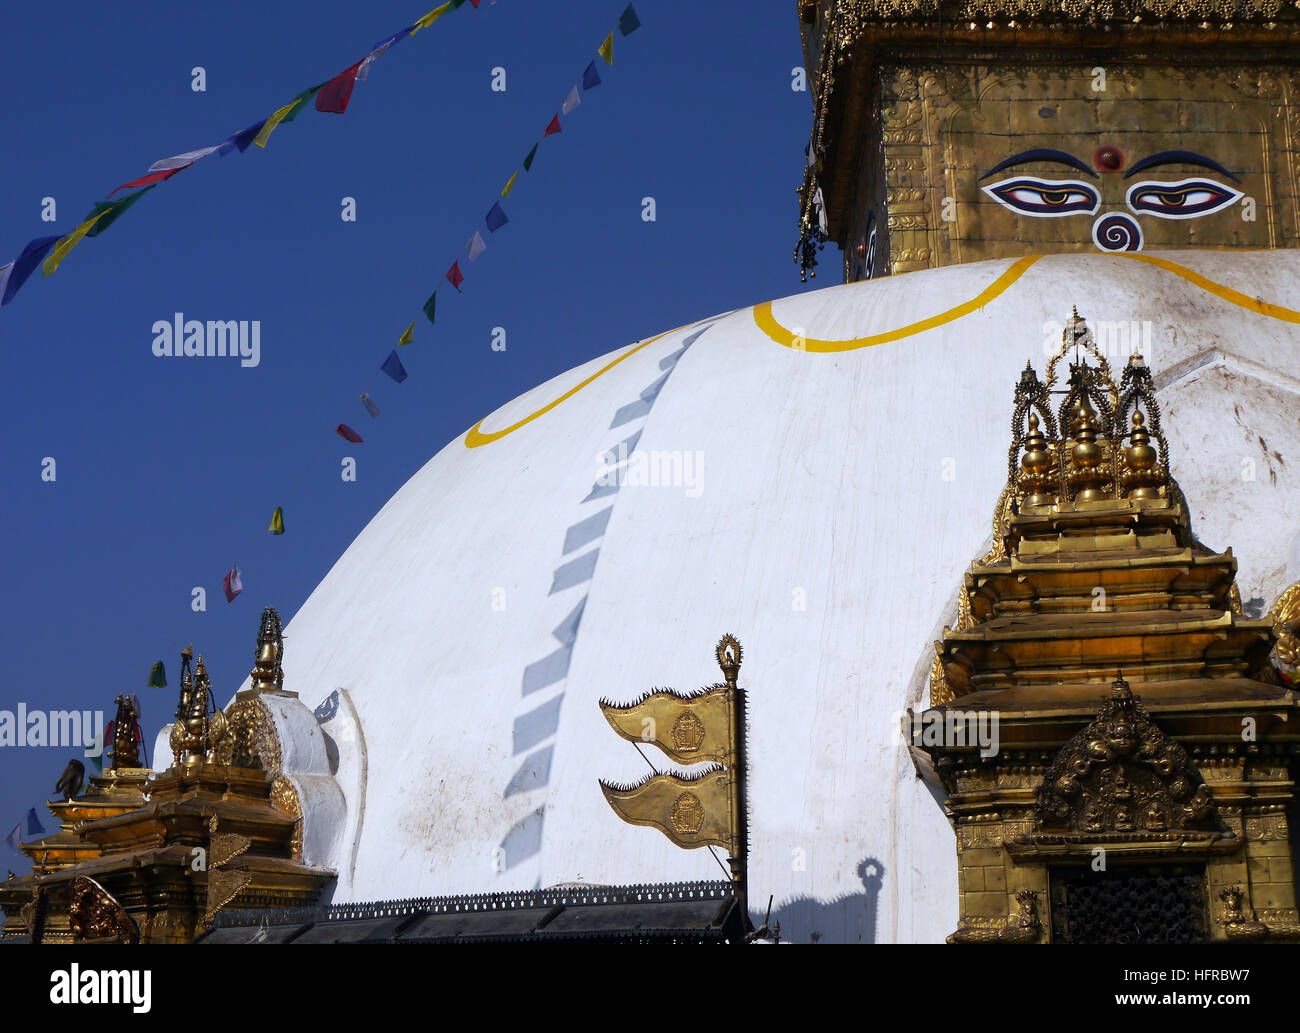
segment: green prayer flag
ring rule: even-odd
[[[96,203],[87,218],[92,219],[101,212],[106,212],[85,235],[89,237],[95,237],[104,231],[143,195],[153,189],[153,185],[113,201]]]
[[[323,83],[303,91],[294,99],[293,106],[290,111],[281,121],[281,123],[294,121],[297,113],[328,83]]]
[[[161,660],[153,663],[150,673],[148,683],[148,687],[153,688],[163,688],[167,687],[164,664]]]
[[[429,297],[422,309],[431,324],[435,324],[435,315],[436,289]]]
[[[528,155],[524,160],[523,167],[526,171],[530,171],[538,148],[538,144],[534,144]]]

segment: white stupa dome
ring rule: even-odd
[[[335,903],[584,884],[646,883],[723,878],[708,850],[682,851],[655,830],[624,824],[603,800],[597,778],[629,780],[649,772],[644,759],[603,720],[598,698],[629,699],[657,685],[689,690],[720,680],[712,648],[724,631],[737,635],[746,650],[739,683],[749,690],[750,909],[761,918],[770,894],[785,937],[805,941],[939,941],[956,926],[958,894],[953,830],[915,772],[896,726],[900,710],[924,707],[933,641],[952,619],[962,573],[987,548],[992,510],[1006,481],[1013,388],[1028,359],[1041,372],[1072,305],[1094,326],[1133,324],[1158,388],[1173,471],[1192,506],[1194,531],[1208,546],[1234,549],[1247,612],[1266,610],[1286,584],[1300,524],[1300,252],[1180,252],[1158,256],[1064,255],[977,263],[826,289],[701,321],[590,361],[513,400],[440,451],[372,519],[287,626],[286,685],[318,712],[344,805],[307,813],[307,851],[339,871]],[[601,477],[600,454],[626,455],[624,479]],[[660,771],[672,767],[652,746],[642,748]]]

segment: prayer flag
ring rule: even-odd
[[[544,137],[562,132],[558,114],[552,117],[553,118],[547,127],[544,133]]]
[[[316,109],[321,112],[342,114],[346,112],[354,88],[357,72],[363,62],[359,61],[327,82],[316,95],[315,104]]]
[[[21,823],[15,825],[6,838],[5,842],[14,853],[21,853]]]
[[[429,297],[422,308],[422,310],[431,324],[435,324],[436,289]]]
[[[115,201],[97,203],[92,209],[92,216],[102,212],[104,217],[98,219],[86,235],[90,237],[96,237],[108,228],[142,196],[154,188],[150,186]]]
[[[12,261],[0,268],[0,298],[4,297],[8,282],[15,263]]]
[[[106,213],[100,212],[79,225],[70,233],[61,238],[44,261],[43,266],[43,275],[49,276],[56,271],[61,262],[66,256],[87,234],[94,225]]]
[[[364,392],[360,395],[360,400],[371,418],[376,418],[380,415],[380,411],[370,398],[368,394]]]
[[[562,113],[567,115],[581,103],[579,92],[577,86],[574,86],[566,97],[562,105]]]
[[[584,91],[588,90],[602,83],[595,61],[593,59],[584,71],[582,81],[582,87]]]
[[[504,198],[508,196],[519,174],[518,169],[512,175],[506,185],[503,189],[500,196]]]
[[[0,305],[8,304],[47,254],[58,242],[61,238],[56,236],[33,239],[25,247],[20,255],[10,265],[5,284],[3,294],[0,298]]]
[[[478,231],[475,231],[474,235],[467,244],[469,259],[472,262],[476,260],[486,248],[486,244]]]
[[[315,96],[327,83],[322,83],[303,91],[296,96],[288,114],[280,121],[285,122],[291,122],[295,120],[297,115]]]
[[[346,440],[352,443],[363,443],[362,437],[354,430],[345,424],[340,423],[337,428],[337,433]]]
[[[369,66],[382,56],[394,45],[413,31],[413,27],[408,27],[388,38],[375,46],[367,57],[362,61],[355,78],[359,81],[366,81]]]
[[[395,382],[402,383],[407,377],[407,373],[402,364],[395,349],[385,360],[381,366],[381,370],[391,377]]]
[[[410,344],[413,342],[413,334],[415,323],[414,319],[409,327],[405,330],[399,338],[398,345],[402,346]]]
[[[613,62],[613,35],[611,33],[602,44],[598,51],[599,55],[603,58],[607,65],[612,66]]]
[[[267,530],[273,534],[281,536],[284,532],[283,512],[281,507],[276,507]]]
[[[452,9],[452,4],[447,2],[431,11],[417,20],[410,30],[412,34],[422,28],[429,27],[444,14]]]
[[[27,817],[27,835],[43,835],[45,832],[39,821],[35,808],[30,808]]]
[[[257,137],[268,120],[265,119],[237,133],[232,138],[236,146],[241,153],[247,150],[254,140]]]
[[[235,564],[225,576],[223,583],[223,590],[229,604],[243,591],[242,581],[239,569]]]
[[[499,201],[497,201],[487,215],[485,221],[490,232],[495,232],[509,221]]]
[[[163,688],[167,687],[164,662],[160,660],[154,663],[151,668],[148,683],[148,687],[153,688]]]
[[[523,162],[523,167],[525,171],[530,171],[538,148],[539,147],[535,144]]]
[[[446,274],[446,278],[459,292],[460,284],[464,282],[464,276],[459,267],[459,263],[457,260]]]
[[[262,127],[255,137],[252,142],[259,147],[264,149],[271,134],[275,129],[289,114],[300,102],[296,99],[279,109],[266,119]]]
[[[623,36],[626,37],[639,28],[641,24],[632,4],[629,4],[620,17],[619,22],[619,28]]]
[[[108,197],[112,197],[117,192],[125,189],[155,184],[166,180],[193,164],[192,161],[174,168],[167,169],[151,173],[138,179],[123,184],[111,191]]]
[[[177,170],[188,166],[219,149],[220,145],[210,146],[184,153],[157,161],[149,167],[148,172]]]

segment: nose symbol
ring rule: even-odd
[[[1112,213],[1100,217],[1094,224],[1092,230],[1092,238],[1098,249],[1107,252],[1129,252],[1141,250],[1143,243],[1141,228],[1136,221],[1127,215]]]

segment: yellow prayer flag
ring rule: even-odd
[[[280,123],[293,109],[299,103],[296,97],[295,100],[286,105],[268,117],[262,128],[253,140],[254,145],[264,148],[271,134]]]
[[[599,54],[609,66],[613,66],[613,34],[611,33],[606,39],[599,49]]]
[[[42,267],[44,276],[48,276],[55,272],[61,262],[66,256],[86,235],[99,219],[113,209],[109,208],[100,212],[90,219],[77,226],[72,232],[60,239],[45,260]]]
[[[439,18],[451,8],[451,3],[448,2],[431,11],[416,21],[411,30],[412,35],[420,29],[430,26]]]
[[[276,535],[284,534],[283,512],[281,507],[277,507],[274,511],[268,531]]]
[[[398,344],[400,346],[409,344],[413,342],[413,333],[415,322],[413,321],[407,329],[403,333],[399,339]]]
[[[508,196],[519,174],[519,170],[517,170],[510,178],[508,182],[502,191],[500,196],[503,198]]]

